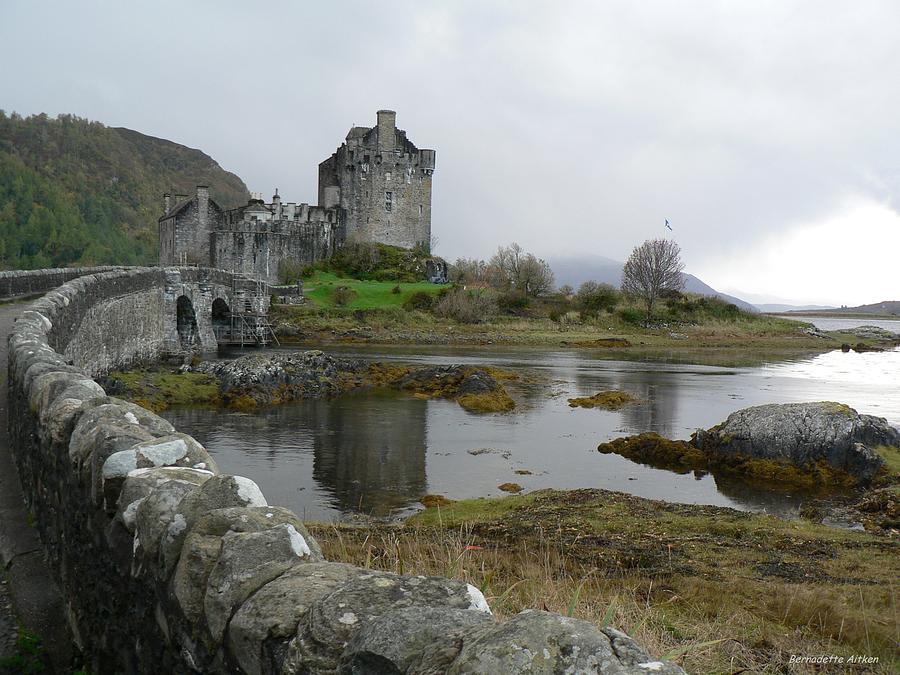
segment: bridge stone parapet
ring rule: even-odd
[[[161,352],[173,335],[156,321],[186,297],[199,318],[219,298],[251,297],[253,288],[219,271],[190,268],[134,268],[77,278],[52,291],[21,314],[9,339],[9,429],[19,475],[48,557],[63,590],[71,629],[89,672],[104,673],[306,673],[329,672],[354,673],[682,673],[676,665],[654,660],[626,634],[541,610],[525,612],[503,623],[495,621],[481,592],[464,582],[437,577],[404,576],[325,561],[319,547],[294,513],[268,504],[258,486],[246,477],[223,475],[203,446],[148,410],[108,396],[90,376]],[[198,319],[198,340],[207,339]]]
[[[4,300],[26,296],[42,294],[78,277],[121,269],[120,267],[110,266],[100,267],[58,268],[31,270],[18,270],[0,271],[0,299]]]

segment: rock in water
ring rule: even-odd
[[[733,413],[722,423],[708,430],[699,430],[692,436],[692,443],[706,453],[710,459],[716,458],[727,461],[738,457],[789,463],[801,468],[808,468],[825,463],[831,468],[843,472],[863,482],[870,480],[885,463],[874,449],[880,445],[900,447],[900,434],[883,418],[860,414],[846,405],[833,402],[771,404],[748,408]]]
[[[361,372],[365,366],[361,360],[335,358],[316,350],[302,352],[250,355],[226,362],[209,362],[201,364],[196,370],[216,376],[220,381],[222,396],[229,400],[245,397],[257,404],[270,404],[310,398],[329,398],[343,393],[349,388],[342,376]]]

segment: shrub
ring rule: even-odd
[[[497,297],[497,304],[498,308],[501,312],[513,314],[521,314],[530,305],[530,298],[523,292],[516,290],[511,290],[501,294]]]
[[[620,293],[612,285],[591,281],[585,281],[579,288],[575,298],[582,317],[595,316],[602,311],[613,312],[620,299]]]
[[[397,295],[401,293],[401,288],[399,284],[398,284],[391,289],[391,293]]]
[[[372,242],[357,240],[349,240],[331,258],[330,265],[334,270],[356,278],[365,278],[377,270],[381,260],[381,256],[378,246]]]
[[[407,298],[403,304],[403,308],[408,311],[413,311],[417,310],[424,311],[429,311],[434,307],[435,301],[435,296],[424,291],[416,291]]]
[[[338,286],[331,292],[331,298],[334,305],[339,306],[346,306],[357,296],[356,292],[346,286]]]
[[[490,297],[479,291],[468,291],[461,289],[453,289],[439,298],[434,307],[434,313],[439,316],[452,319],[462,323],[476,323],[482,321],[496,312],[496,305]]]
[[[646,315],[638,309],[633,307],[627,307],[620,310],[619,315],[622,320],[628,323],[636,325],[640,325]]]

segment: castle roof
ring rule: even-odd
[[[346,140],[350,140],[363,137],[373,129],[369,127],[362,127],[356,126],[351,128],[346,137]]]
[[[178,203],[167,213],[158,218],[158,222],[175,216],[183,211],[193,202],[197,199],[196,195]],[[223,209],[210,197],[209,201],[214,207],[220,211]]]

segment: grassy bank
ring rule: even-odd
[[[711,507],[668,504],[601,490],[542,491],[520,496],[464,501],[427,509],[400,526],[379,525],[363,528],[335,525],[314,525],[312,529],[329,558],[410,574],[439,574],[464,579],[483,590],[497,615],[508,616],[527,608],[544,608],[624,629],[656,655],[675,657],[690,672],[821,672],[788,665],[791,654],[872,655],[880,659],[871,672],[895,672],[898,667],[900,541],[888,538]]]
[[[636,354],[682,355],[691,360],[692,352],[701,363],[705,354],[720,350],[722,361],[740,360],[742,355],[752,352],[789,356],[804,352],[813,353],[840,348],[842,343],[857,340],[845,334],[825,333],[826,337],[815,337],[805,332],[806,324],[761,315],[733,320],[708,320],[698,324],[682,324],[656,328],[644,328],[625,321],[615,314],[606,314],[583,321],[575,318],[563,324],[548,318],[534,317],[496,316],[474,324],[461,323],[418,310],[407,311],[399,307],[371,309],[276,305],[272,310],[273,321],[280,327],[281,342],[345,343],[467,345],[513,345],[597,349]]]
[[[173,406],[219,407],[222,403],[218,380],[210,375],[192,372],[178,373],[162,368],[152,368],[129,371],[113,371],[101,382],[108,393],[131,401],[155,412],[159,412]]]
[[[352,291],[348,301],[344,307],[347,311],[378,309],[387,310],[398,309],[415,293],[421,292],[431,295],[437,295],[442,287],[428,282],[400,283],[393,281],[373,281],[342,277],[334,273],[318,271],[304,281],[304,295],[318,308],[335,308],[334,291],[340,286]]]

